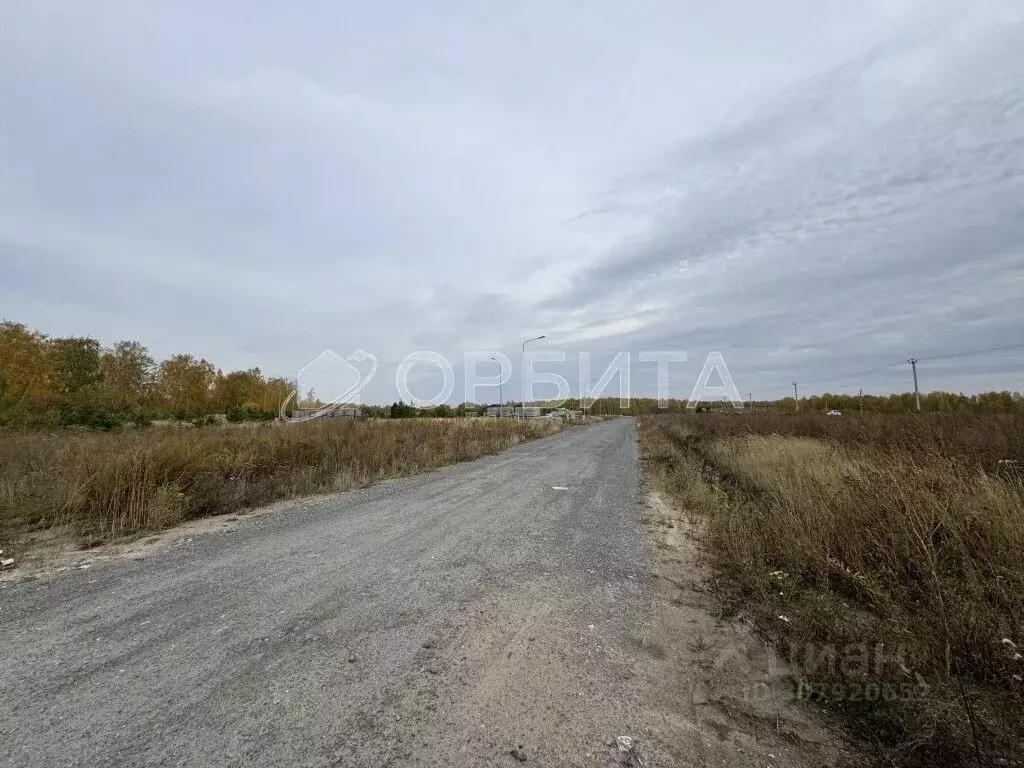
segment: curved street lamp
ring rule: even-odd
[[[522,341],[522,369],[521,390],[522,398],[521,405],[520,420],[525,420],[525,348],[528,343],[546,338],[545,334]]]

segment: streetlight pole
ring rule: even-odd
[[[503,405],[502,382],[501,374],[499,371],[499,418],[503,418]],[[499,367],[501,362],[497,360],[497,358],[492,356],[490,359],[493,361],[499,362]]]
[[[525,352],[526,344],[546,338],[545,334],[522,341],[522,355],[521,360],[522,368],[521,391],[522,396],[521,407],[520,420],[525,420]]]

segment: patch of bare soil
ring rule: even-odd
[[[95,565],[114,560],[141,560],[159,550],[190,543],[195,537],[210,533],[233,532],[242,518],[251,518],[274,512],[280,508],[323,504],[329,493],[297,499],[284,500],[262,507],[226,514],[190,519],[163,530],[149,532],[143,535],[118,539],[93,547],[83,547],[78,537],[69,530],[56,527],[30,534],[24,541],[14,567],[0,571],[0,584],[47,577],[74,569],[89,569]]]
[[[702,519],[673,508],[656,491],[648,493],[648,524],[654,545],[655,611],[654,640],[665,651],[656,677],[660,680],[652,704],[662,750],[680,766],[815,766],[848,764],[856,752],[844,736],[813,703],[798,700],[789,667],[758,637],[752,624],[741,618],[725,618],[710,589],[710,570],[702,549]]]

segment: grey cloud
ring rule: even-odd
[[[722,349],[747,389],[782,395],[794,375],[810,380],[912,354],[991,346],[1020,337],[1024,232],[1018,209],[1024,194],[1024,13],[1007,2],[954,0],[822,4],[810,0],[590,9],[550,3],[501,8],[461,3],[425,10],[413,4],[313,4],[300,13],[275,4],[98,3],[85,7],[42,0],[14,9],[0,82],[0,313],[52,332],[141,339],[159,355],[190,349],[223,365],[290,374],[326,348],[372,350],[384,364],[370,398],[394,400],[393,371],[408,351],[433,348],[461,361],[462,350],[491,348],[515,356],[522,337],[543,332],[568,353],[677,348],[689,351],[694,376],[706,351]],[[1012,354],[991,359],[938,366],[936,386],[985,388],[1013,384]],[[904,388],[897,375],[871,384]]]
[[[665,157],[662,166],[646,183],[682,191],[664,200],[644,242],[624,242],[603,262],[588,269],[572,289],[541,304],[550,311],[616,299],[628,307],[641,295],[666,295],[690,281],[691,344],[730,345],[755,371],[766,365],[764,346],[840,347],[863,360],[885,358],[892,351],[877,339],[887,330],[901,333],[907,352],[1019,337],[1021,317],[1011,307],[1023,299],[1024,235],[1018,203],[1024,195],[1024,57],[1017,44],[1024,27],[983,9],[968,17],[972,35],[964,38],[961,14],[945,18],[947,24],[908,34],[905,30],[859,59],[815,80],[723,135],[712,135]],[[993,310],[986,333],[967,332],[960,308],[979,323],[979,303]],[[821,362],[791,360],[789,374],[816,377]],[[763,368],[768,386],[777,390],[785,380]],[[665,344],[655,325],[652,342],[635,335],[633,342]],[[910,83],[898,74],[912,63],[915,67]],[[661,325],[679,322],[670,316]]]

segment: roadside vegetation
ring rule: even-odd
[[[258,367],[227,372],[203,358],[181,352],[158,362],[144,344],[130,339],[107,346],[91,337],[53,337],[14,321],[0,319],[0,428],[44,428],[78,426],[104,430],[172,421],[202,426],[226,420],[233,423],[275,420],[283,406],[290,413],[292,406],[313,407],[320,405],[315,392],[302,392],[298,404],[291,399],[296,383],[281,377],[266,376]],[[967,413],[980,412],[1020,412],[1023,402],[1020,393],[998,392],[970,395],[935,392],[922,395],[922,407],[927,411]],[[908,393],[880,397],[828,395],[806,398],[803,403],[812,410],[835,408],[873,412],[907,411],[914,397]],[[664,411],[654,398],[633,398],[624,410],[617,397],[605,397],[592,400],[530,403],[545,410],[562,407],[572,410],[585,410],[587,415],[644,415]],[[361,406],[362,416],[373,418],[446,418],[479,415],[484,407],[473,402],[422,409],[400,402],[389,405]],[[796,403],[790,397],[773,404],[781,410],[794,410]],[[668,411],[684,411],[685,401],[670,401]]]
[[[52,337],[14,321],[0,320],[0,429],[79,427],[100,430],[143,427],[174,422],[182,427],[277,420],[283,407],[288,416],[297,408],[316,409],[325,405],[312,390],[294,397],[296,382],[280,377],[268,377],[257,367],[226,372],[205,359],[183,352],[158,362],[145,345],[136,341],[118,341],[108,347],[90,337]],[[400,401],[387,405],[359,405],[361,417],[376,419],[459,418],[483,415],[485,406],[470,402],[421,408]],[[617,399],[605,398],[588,403],[588,415],[621,415]],[[634,401],[634,409],[654,409],[655,401]],[[561,407],[561,403],[535,403],[545,412]],[[571,401],[566,407],[579,410],[579,401]]]
[[[157,363],[145,345],[135,341],[119,341],[108,347],[89,337],[51,337],[17,322],[4,320],[0,322],[0,428],[86,427],[103,431],[166,422],[204,426],[222,422],[236,423],[275,420],[283,407],[290,416],[294,406],[315,408],[323,405],[313,392],[304,392],[298,405],[292,397],[296,383],[280,377],[266,377],[258,367],[225,372],[207,360],[182,352]],[[445,404],[423,410],[401,402],[389,406],[362,406],[362,416],[373,418],[459,417],[479,414],[480,406],[468,403],[453,407]]]
[[[795,694],[833,707],[875,750],[880,763],[902,765],[1021,765],[1024,758],[1024,567],[1024,420],[1020,415],[974,414],[873,415],[831,418],[819,413],[788,414],[753,410],[737,415],[722,413],[656,416],[641,420],[641,442],[650,481],[681,508],[703,518],[718,591],[732,612],[745,614],[796,670]]]
[[[32,534],[57,528],[89,546],[117,537],[169,527],[187,519],[232,512],[303,494],[345,490],[501,451],[523,441],[557,433],[559,425],[551,422],[486,419],[379,421],[321,420],[303,424],[255,424],[245,427],[213,426],[195,430],[166,427],[114,432],[17,430],[0,434],[0,549],[17,554]]]

